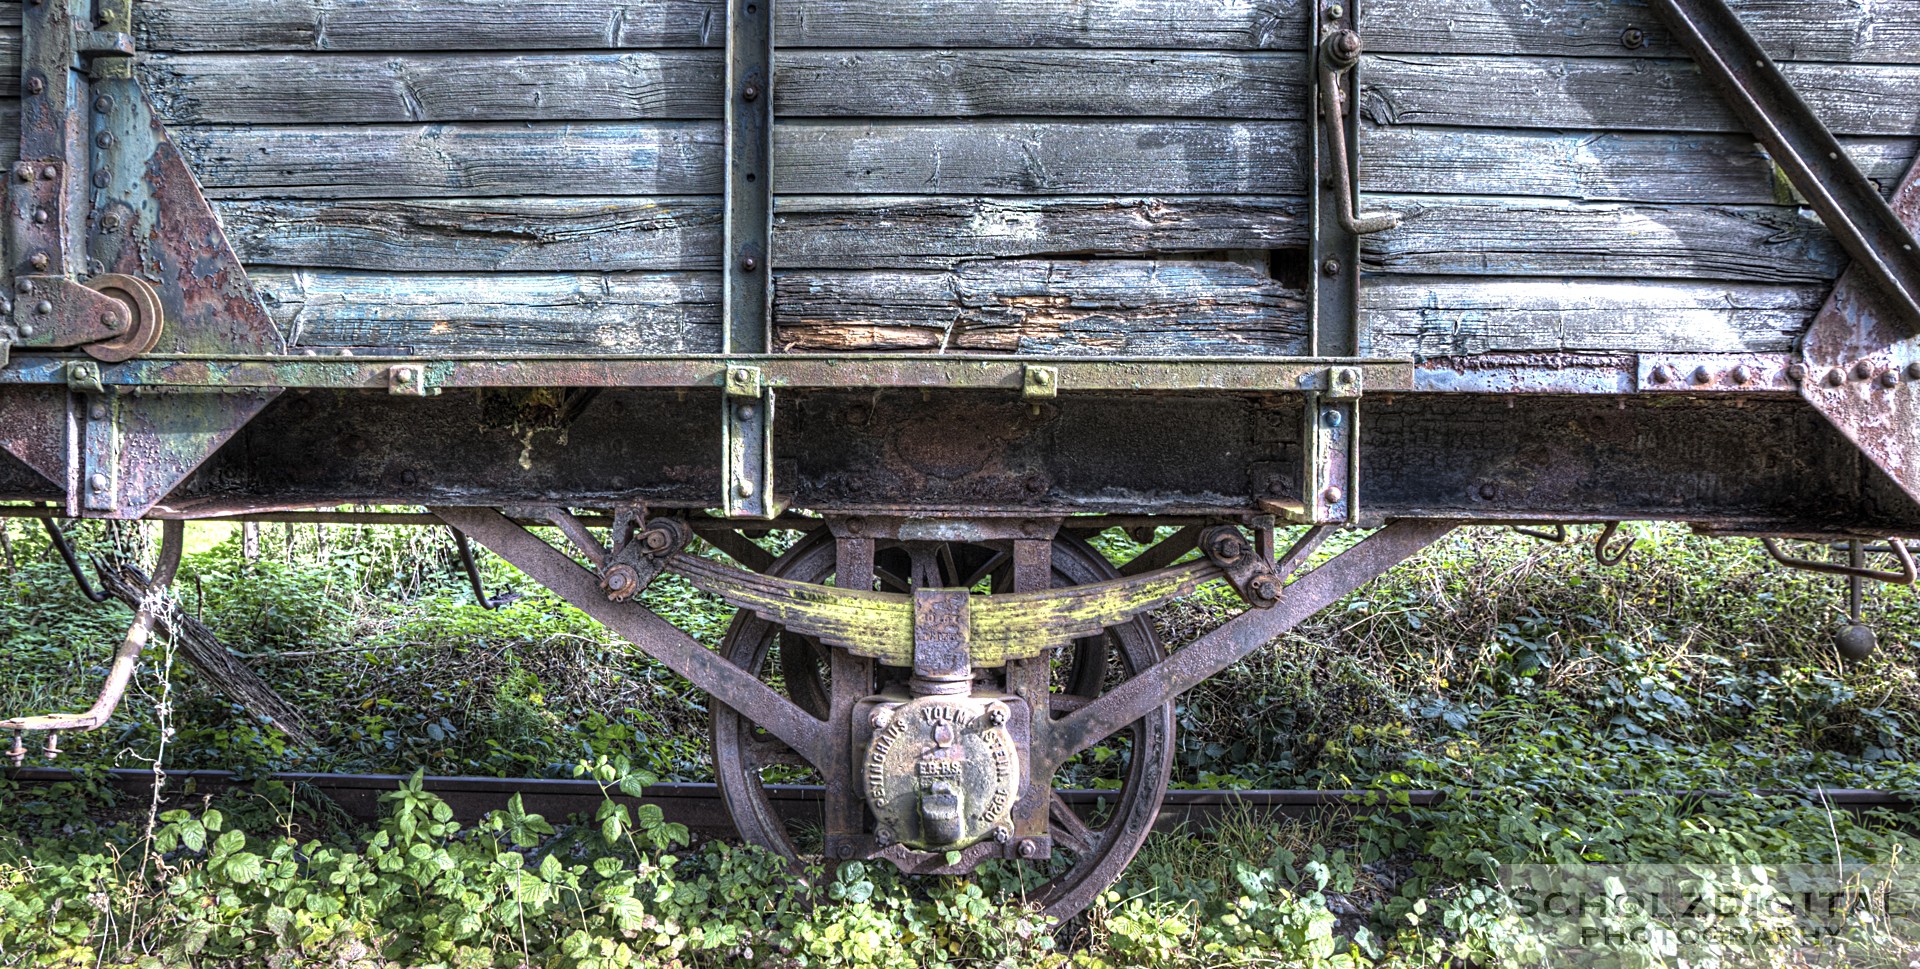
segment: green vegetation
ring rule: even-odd
[[[1527,919],[1504,864],[1695,864],[1712,891],[1750,896],[1805,865],[1862,886],[1898,875],[1917,844],[1905,813],[1831,811],[1819,786],[1915,790],[1920,692],[1910,654],[1920,636],[1920,605],[1909,590],[1876,591],[1867,608],[1883,647],[1870,661],[1845,666],[1830,648],[1842,605],[1840,582],[1771,567],[1752,542],[1703,540],[1666,525],[1638,529],[1639,548],[1619,567],[1596,566],[1587,551],[1485,530],[1463,532],[1182,700],[1176,781],[1187,786],[1364,788],[1393,810],[1305,826],[1242,816],[1213,831],[1156,836],[1123,880],[1083,918],[1050,933],[1020,902],[1029,873],[1009,864],[963,879],[901,879],[885,866],[849,865],[792,878],[762,852],[723,843],[697,844],[650,813],[544,820],[515,809],[462,829],[428,793],[396,790],[380,827],[363,831],[274,783],[155,815],[77,783],[60,790],[0,788],[0,965],[531,965],[1408,966],[1538,964],[1548,941]],[[598,777],[609,789],[658,779],[705,780],[704,697],[493,559],[484,560],[489,589],[526,593],[498,613],[473,605],[442,532],[263,527],[258,559],[242,556],[240,536],[200,530],[178,584],[182,609],[201,618],[316,723],[322,744],[293,750],[185,669],[154,647],[119,720],[66,744],[73,767],[163,766]],[[38,536],[13,523],[0,632],[0,711],[37,712],[84,707],[127,620],[123,609],[85,604]],[[1888,909],[1861,910],[1818,950],[1823,963],[1906,965],[1920,954],[1920,935]],[[666,580],[647,592],[650,604],[711,644],[729,616],[685,585]],[[1154,616],[1176,648],[1238,607],[1227,592],[1211,588]],[[1806,942],[1761,910],[1749,928],[1767,941],[1754,950],[1709,950],[1707,964],[1789,964]],[[1617,965],[1703,964],[1654,940],[1625,947]],[[1091,757],[1073,781],[1097,786],[1112,768]],[[1441,805],[1406,807],[1406,791],[1445,790]],[[1124,558],[1132,543],[1108,535],[1102,548]],[[1780,795],[1696,796],[1760,787]],[[83,546],[111,540],[83,529]]]

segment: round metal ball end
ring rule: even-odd
[[[1834,646],[1842,658],[1850,662],[1858,662],[1867,659],[1874,651],[1877,645],[1877,637],[1871,628],[1863,624],[1854,623],[1845,626],[1835,635]]]

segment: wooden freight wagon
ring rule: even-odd
[[[1898,572],[1828,568],[1913,581],[1904,536],[1920,535],[1913,162],[1920,120],[1920,2],[1811,0],[1465,0],[679,0],[33,0],[0,4],[0,150],[9,154],[0,360],[0,496],[73,517],[164,519],[160,586],[179,555],[179,520],[377,503],[426,506],[715,695],[718,779],[743,835],[792,856],[796,849],[760,783],[770,764],[811,769],[827,787],[826,857],[888,859],[911,871],[960,871],[997,856],[1042,866],[1049,912],[1073,913],[1113,879],[1147,833],[1167,783],[1174,697],[1462,523],[1684,521],[1720,533],[1889,541]],[[742,609],[724,644],[711,651],[648,611],[637,594],[669,570]],[[1250,608],[1169,657],[1140,613],[1213,579],[1228,581]],[[1101,741],[1127,748],[1128,776],[1110,812],[1084,818],[1050,791],[1057,768]],[[0,723],[52,735],[103,721],[154,620],[142,611],[96,710]],[[1160,542],[1117,569],[1086,541],[1112,527]],[[1385,526],[1316,569],[1295,572],[1334,527]],[[806,534],[777,558],[747,536],[774,527]]]

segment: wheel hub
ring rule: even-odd
[[[868,727],[861,773],[868,804],[875,817],[875,843],[883,849],[897,843],[921,851],[955,851],[992,839],[1006,845],[1012,840],[1011,812],[1021,784],[1024,741],[1009,728],[1027,721],[1024,702],[1005,694],[912,697],[895,692],[870,697],[856,709],[856,717]]]

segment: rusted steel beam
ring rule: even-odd
[[[635,601],[615,602],[608,600],[595,575],[564,554],[491,508],[433,508],[433,513],[448,524],[458,528],[578,608],[700,688],[768,730],[811,763],[826,766],[828,727],[749,673],[729,663]]]
[[[1025,391],[1028,368],[1039,365],[1055,368],[1059,393],[1105,390],[1286,392],[1325,389],[1330,367],[1359,369],[1368,392],[1412,389],[1412,362],[1397,359],[1205,357],[1156,358],[879,355],[678,356],[469,358],[260,356],[236,357],[153,355],[100,368],[100,381],[106,387],[172,387],[361,389],[394,392],[394,368],[413,367],[426,396],[443,389],[489,387],[725,388],[730,365],[758,367],[764,386],[780,389],[904,387]],[[67,384],[65,357],[22,356],[0,373],[0,385]]]
[[[1051,725],[1045,746],[1035,751],[1037,776],[1050,776],[1070,757],[1118,731],[1277,638],[1322,609],[1448,534],[1460,523],[1446,520],[1406,519],[1393,522],[1344,553],[1288,585],[1278,604],[1269,609],[1251,609]]]
[[[1783,75],[1724,0],[1653,0],[1652,6],[1742,120],[1852,258],[1854,267],[1870,281],[1894,311],[1885,324],[1905,336],[1920,333],[1920,254],[1912,234]]]

